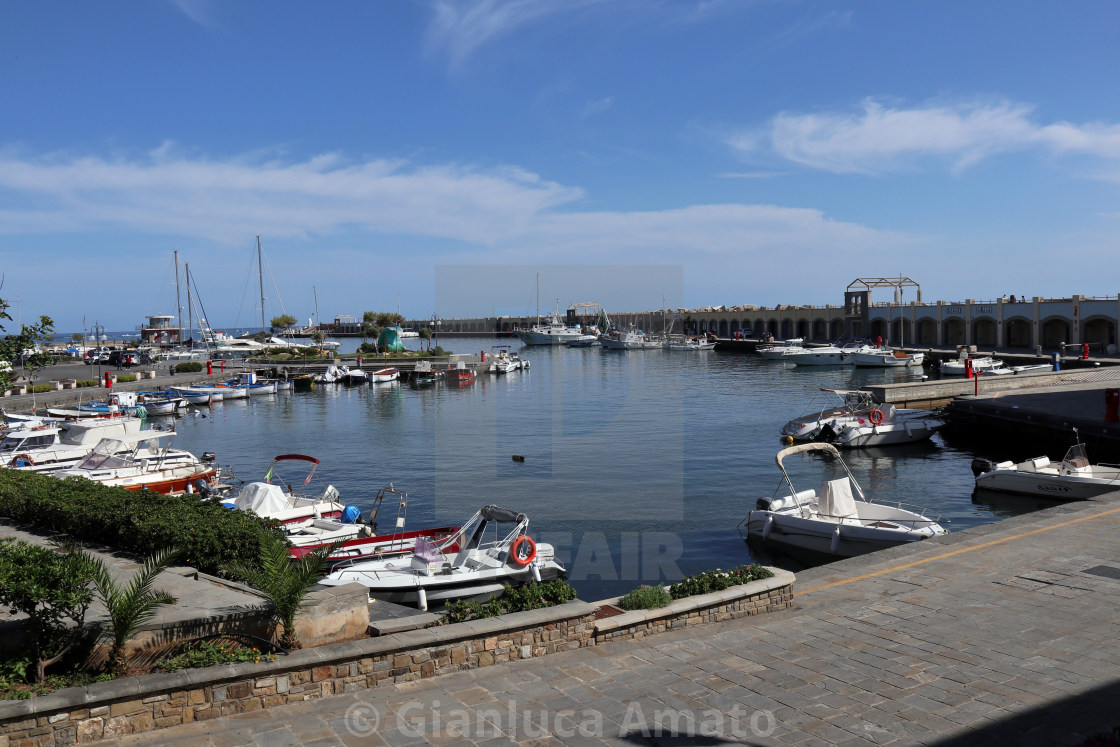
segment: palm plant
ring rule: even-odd
[[[268,599],[273,608],[272,631],[274,636],[278,626],[282,626],[283,632],[279,638],[280,645],[288,649],[299,648],[298,636],[295,629],[295,619],[312,587],[316,585],[326,568],[327,557],[341,545],[341,541],[318,549],[295,560],[289,555],[287,541],[274,536],[263,546],[259,566],[238,561],[223,567],[225,572],[238,578],[259,591]]]
[[[136,635],[142,626],[154,617],[158,607],[176,602],[175,598],[165,591],[153,589],[154,580],[181,554],[177,548],[165,548],[149,556],[136,574],[125,584],[113,578],[107,565],[102,559],[86,554],[93,567],[93,580],[96,596],[105,607],[111,641],[108,665],[111,671],[118,674],[122,673],[124,668],[123,648],[125,643]]]

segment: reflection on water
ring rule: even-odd
[[[821,387],[848,388],[920,377],[920,371],[792,366],[746,354],[601,351],[602,349],[521,348],[532,368],[501,376],[482,373],[471,387],[437,386],[415,389],[398,384],[317,386],[312,392],[283,394],[215,405],[208,417],[188,416],[177,421],[178,445],[196,452],[213,451],[240,476],[257,480],[277,453],[302,453],[321,458],[320,475],[339,489],[344,501],[367,509],[378,489],[391,483],[410,494],[409,526],[460,523],[482,505],[495,504],[527,512],[536,538],[555,544],[582,596],[596,599],[715,567],[727,568],[753,559],[735,528],[760,497],[770,497],[781,478],[774,461],[781,424],[807,410]],[[950,531],[981,524],[1016,510],[973,501],[972,450],[948,447],[937,437],[928,444],[845,453],[850,468],[869,495],[931,506]],[[440,339],[440,344],[464,353],[490,349],[489,338]],[[815,470],[805,487],[819,487],[821,465],[804,465]]]

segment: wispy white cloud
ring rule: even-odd
[[[469,0],[465,2],[454,0],[434,0],[430,4],[434,15],[426,37],[429,51],[444,50],[453,66],[460,64],[479,48],[549,16],[573,12],[601,0]]]
[[[211,28],[215,26],[215,21],[213,15],[211,4],[209,0],[170,0],[171,4],[194,22],[204,27]]]
[[[1099,123],[1077,124],[1062,122],[1041,125],[1032,119],[1033,106],[1003,101],[932,104],[915,108],[894,107],[868,98],[856,112],[831,112],[810,114],[780,113],[765,128],[737,133],[727,140],[732,147],[744,153],[756,153],[765,148],[790,161],[836,173],[884,173],[916,168],[929,161],[945,163],[958,172],[999,153],[1034,150],[1055,154],[1088,155],[1111,159],[1120,157],[1120,125]]]
[[[614,100],[613,95],[596,100],[587,102],[584,107],[581,113],[581,118],[587,118],[604,112],[613,106]]]
[[[10,150],[0,150],[0,194],[9,208],[0,211],[0,231],[9,234],[55,235],[97,230],[128,234],[154,233],[226,244],[243,243],[245,234],[265,230],[275,238],[296,238],[347,231],[442,240],[443,251],[475,259],[523,256],[527,246],[541,251],[556,250],[572,261],[602,261],[604,251],[615,261],[680,261],[680,252],[724,259],[799,247],[858,253],[909,241],[906,237],[831,219],[816,210],[763,205],[697,205],[671,210],[627,212],[579,212],[583,190],[554,183],[515,167],[484,170],[458,165],[418,165],[386,160],[352,162],[334,152],[295,162],[255,155],[222,159],[188,156],[169,144],[141,157],[130,159],[64,155],[35,156]]]

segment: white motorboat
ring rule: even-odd
[[[781,430],[781,436],[797,441],[810,441],[816,439],[826,424],[832,424],[833,431],[845,425],[869,418],[871,412],[880,406],[869,392],[858,390],[847,390],[820,388],[821,392],[825,393],[826,401],[819,407],[812,407],[808,412],[786,423]]]
[[[635,330],[631,329],[624,332],[613,330],[605,334],[599,336],[599,340],[603,350],[635,350],[648,349],[646,342],[646,337],[641,330]]]
[[[997,375],[1013,375],[1023,373],[1049,371],[1053,369],[1051,364],[1025,364],[1027,365],[1011,366],[1002,365],[983,372],[986,375],[992,374]]]
[[[186,403],[192,405],[210,405],[213,401],[221,401],[221,395],[215,400],[213,392],[187,387],[172,387],[171,390],[181,396]]]
[[[357,368],[349,368],[343,376],[342,381],[347,384],[361,384],[368,383],[369,379],[366,372]]]
[[[72,467],[88,454],[105,438],[122,438],[135,435],[141,431],[142,419],[134,417],[116,417],[112,418],[93,418],[57,424],[29,424],[7,430],[0,444],[0,464],[13,468],[44,472]]]
[[[760,542],[764,545],[791,553],[823,558],[851,557],[944,534],[946,530],[937,523],[939,518],[928,515],[926,509],[894,501],[869,501],[834,446],[826,443],[798,444],[779,451],[775,459],[784,479],[772,499],[758,499],[756,506],[739,525],[740,534],[746,539]],[[796,490],[783,462],[788,457],[812,452],[827,453],[838,461],[845,473],[843,477],[825,481],[820,489]]]
[[[385,383],[395,381],[399,379],[400,373],[398,369],[394,367],[389,367],[372,372],[371,376],[373,383]]]
[[[962,352],[957,360],[945,360],[940,363],[939,369],[942,376],[965,376],[968,368],[966,361],[971,360],[971,368],[974,373],[979,372],[983,374],[1000,374],[1006,367],[1003,361],[989,356],[970,357],[967,353]]]
[[[520,360],[514,360],[509,350],[509,346],[500,345],[498,346],[493,346],[489,358],[489,372],[499,374],[506,374],[520,369]]]
[[[902,349],[877,348],[852,354],[852,361],[856,367],[908,367],[921,366],[924,361],[924,352],[908,353]]]
[[[792,355],[796,355],[805,352],[806,348],[803,347],[804,338],[791,338],[780,342],[759,347],[755,350],[764,358],[770,360],[782,360],[787,358]]]
[[[977,459],[973,461],[973,469],[978,473],[975,482],[977,488],[1064,500],[1081,500],[1120,490],[1120,466],[1103,464],[1093,465],[1089,462],[1084,445],[1079,442],[1070,447],[1060,463],[1051,462],[1048,457],[1043,456],[1017,463],[1009,461],[994,463],[987,460]]]
[[[371,597],[397,603],[415,604],[425,610],[430,603],[467,598],[482,598],[498,594],[507,583],[513,585],[556,578],[566,571],[555,559],[555,548],[545,543],[536,543],[526,534],[528,519],[525,514],[489,505],[477,512],[452,536],[438,543],[422,538],[417,539],[413,554],[391,559],[371,560],[340,565],[320,582],[326,585],[362,584],[368,587]],[[503,535],[497,527],[511,524],[512,528]],[[493,539],[487,539],[487,530],[493,528]]]
[[[667,350],[674,351],[692,351],[694,352],[712,350],[715,346],[715,342],[704,338],[692,337],[692,338],[680,336],[681,337],[671,337],[662,343],[662,347]]]
[[[200,485],[208,489],[218,476],[217,470],[210,462],[200,459],[190,452],[159,445],[158,440],[174,437],[174,431],[143,431],[143,439],[107,438],[98,443],[91,452],[72,467],[51,473],[61,479],[85,479],[105,485],[136,491],[145,490],[168,494],[192,492]]]
[[[568,347],[578,348],[587,347],[591,347],[599,344],[599,334],[581,333],[580,336],[574,339],[570,340],[566,343]]]
[[[348,372],[348,368],[344,366],[338,366],[331,363],[323,373],[315,375],[312,380],[316,383],[336,383],[341,382]]]
[[[328,484],[318,493],[306,489],[316,474],[320,461],[314,457],[294,453],[275,456],[262,480],[245,484],[235,498],[223,500],[224,505],[233,508],[248,511],[266,518],[273,518],[286,525],[322,519],[340,519],[349,508],[353,508],[351,515],[360,515],[360,509],[344,506],[339,501],[339,491],[332,485]],[[306,475],[291,473],[288,464],[309,465]]]
[[[843,424],[831,421],[825,424],[815,439],[848,448],[874,447],[913,443],[929,439],[944,423],[932,411],[899,409],[890,404],[883,404],[873,409],[865,416],[847,420]]]
[[[842,365],[854,365],[853,356],[858,353],[862,353],[874,350],[872,346],[863,341],[852,341],[839,345],[835,345],[806,349],[800,354],[791,356],[790,360],[797,366],[819,366]]]
[[[583,334],[581,327],[565,324],[555,312],[549,319],[547,323],[540,323],[539,318],[537,323],[528,329],[521,329],[514,331],[518,338],[526,345],[562,345],[581,338]]]

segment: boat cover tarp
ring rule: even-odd
[[[233,503],[238,509],[250,511],[259,515],[266,515],[284,510],[291,507],[287,494],[281,486],[262,482],[248,483],[241,491]]]
[[[851,489],[850,479],[846,477],[825,482],[819,497],[819,511],[821,515],[840,518],[852,517],[857,515],[857,507]]]

